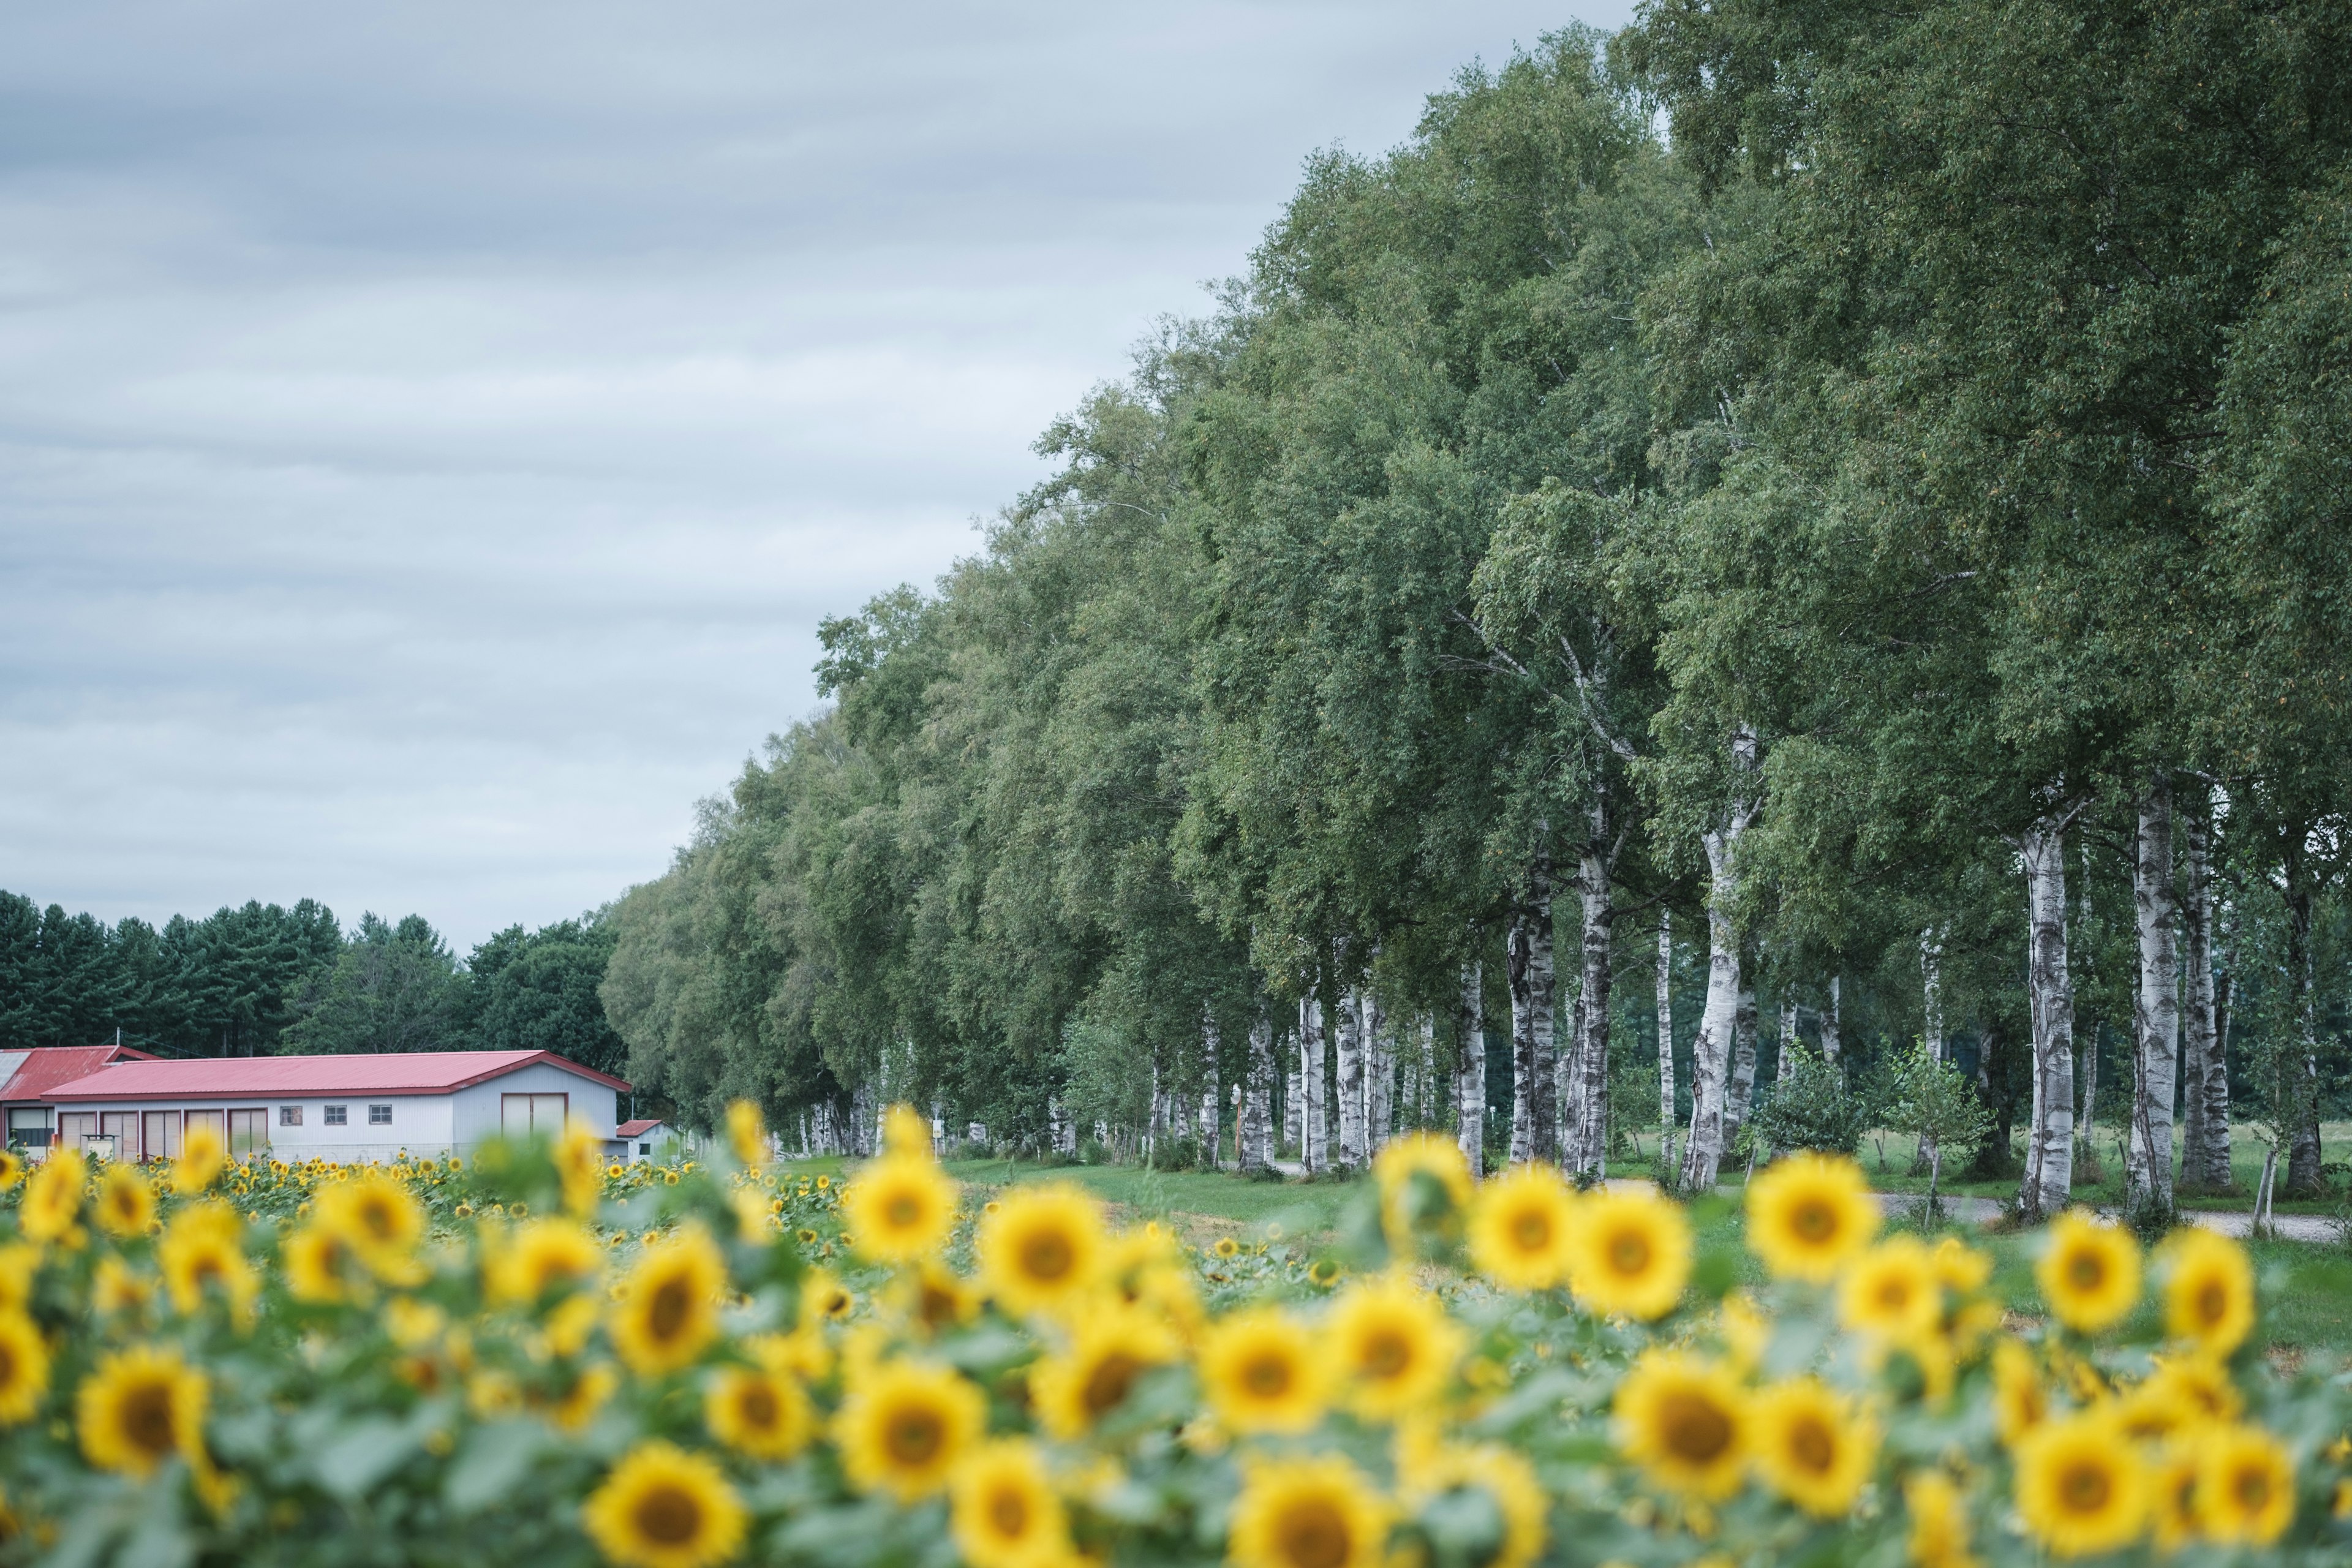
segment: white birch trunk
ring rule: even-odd
[[[2183,1005],[2182,1071],[2184,1079],[2183,1182],[2212,1191],[2226,1187],[2232,1178],[2230,1166],[2229,1090],[2220,1024],[2214,959],[2215,911],[2210,864],[2211,795],[2210,784],[2200,805],[2187,812],[2184,822],[2183,937],[2186,991]]]
[[[2067,966],[2066,900],[2063,833],[2076,808],[2038,819],[2019,843],[2028,882],[2030,928],[2029,1002],[2032,1033],[2032,1118],[2020,1206],[2028,1221],[2038,1221],[2062,1212],[2070,1202],[2074,1149],[2074,1081],[2073,998]]]
[[[2138,956],[2134,1037],[2136,1060],[2133,1120],[2127,1163],[2129,1205],[2168,1215],[2173,1206],[2174,1107],[2179,1037],[2179,957],[2178,942],[2179,902],[2174,882],[2173,808],[2169,776],[2159,770],[2139,800],[2134,884]]]
[[[1555,1004],[1549,858],[1539,855],[1531,865],[1529,898],[1515,910],[1507,936],[1507,981],[1510,993],[1512,1023],[1513,1107],[1509,1158],[1513,1163],[1557,1158],[1557,1128],[1553,1038]]]
[[[1733,1060],[1727,1097],[1725,1138],[1727,1150],[1736,1139],[1751,1108],[1758,1065],[1758,1005],[1751,966],[1745,964],[1744,954],[1735,1012]]]
[[[1943,948],[1942,931],[1932,924],[1923,930],[1919,938],[1923,990],[1923,1040],[1933,1060],[1940,1063],[1946,1060],[1945,1021],[1940,967]]]
[[[2294,1031],[2293,1049],[2279,1051],[2281,1115],[2289,1139],[2286,1159],[2286,1189],[2291,1196],[2317,1196],[2321,1190],[2321,1150],[2318,1124],[2318,1064],[2313,940],[2314,896],[2300,861],[2289,868],[2287,896],[2287,971],[2289,1014]]]
[[[1309,1175],[1329,1170],[1331,1152],[1326,1051],[1321,1005],[1318,998],[1310,998],[1301,1003],[1300,1024],[1301,1055],[1301,1162]]]
[[[1741,983],[1739,952],[1734,918],[1738,890],[1736,854],[1738,840],[1755,816],[1755,805],[1744,800],[1736,802],[1720,825],[1701,836],[1709,868],[1708,924],[1709,970],[1706,997],[1694,1048],[1693,1086],[1694,1111],[1677,1184],[1685,1193],[1711,1194],[1726,1147],[1726,1101]],[[1757,762],[1755,738],[1744,731],[1734,739],[1734,758],[1751,773]]]
[[[1824,1061],[1836,1064],[1842,1057],[1842,977],[1832,974],[1829,982],[1829,1007],[1821,1015],[1821,1046]]]
[[[1611,960],[1615,910],[1612,897],[1613,843],[1605,809],[1597,805],[1592,811],[1587,842],[1580,854],[1578,879],[1580,914],[1579,992],[1566,1098],[1567,1164],[1573,1173],[1604,1175],[1608,1148],[1608,1050],[1612,976]]]
[[[1376,1153],[1389,1142],[1393,1125],[1396,1082],[1397,1052],[1387,1026],[1387,1018],[1375,994],[1364,992],[1362,1033],[1366,1069],[1365,1131],[1367,1157]]]
[[[1297,1151],[1300,1161],[1305,1161],[1304,1112],[1304,1076],[1296,1064],[1286,1072],[1284,1105],[1284,1146]],[[1299,1048],[1299,1061],[1305,1060],[1303,1041]]]
[[[1275,1075],[1271,1021],[1261,1015],[1252,1026],[1249,1037],[1249,1054],[1240,1122],[1238,1163],[1244,1171],[1271,1165],[1274,1155],[1272,1133],[1272,1101]]]
[[[1421,1021],[1417,1066],[1413,1076],[1412,1117],[1415,1129],[1425,1131],[1436,1123],[1436,1109],[1434,1092],[1436,1055],[1434,1018],[1433,1014],[1423,1014]]]
[[[1785,1082],[1790,1071],[1792,1048],[1800,1039],[1799,1009],[1792,992],[1784,992],[1779,1011],[1779,1025],[1776,1051],[1776,1084]]]
[[[1673,1135],[1677,1122],[1672,992],[1673,966],[1673,943],[1670,910],[1662,910],[1658,939],[1654,989],[1659,1089],[1659,1121],[1661,1135],[1660,1169],[1669,1171],[1674,1168]]]
[[[1463,969],[1454,1099],[1459,1146],[1474,1176],[1483,1175],[1486,1089],[1481,964],[1474,961]]]
[[[1361,1026],[1361,995],[1351,989],[1341,994],[1333,1022],[1340,1163],[1350,1168],[1361,1170],[1366,1163],[1366,1065]]]

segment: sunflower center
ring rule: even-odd
[[[2059,1479],[2059,1496],[2069,1510],[2080,1513],[2095,1513],[2105,1508],[2113,1494],[2112,1479],[2104,1466],[2094,1463],[2076,1463],[2064,1469]]]
[[[1075,1251],[1067,1237],[1056,1232],[1048,1231],[1033,1234],[1024,1239],[1018,1251],[1023,1271],[1034,1280],[1058,1281],[1071,1273],[1075,1265]]]
[[[1619,1275],[1639,1276],[1649,1268],[1654,1255],[1649,1237],[1637,1231],[1628,1230],[1617,1233],[1612,1237],[1608,1250],[1609,1263]]]
[[[1140,1363],[1123,1352],[1114,1352],[1102,1357],[1090,1370],[1082,1389],[1082,1400],[1089,1415],[1099,1415],[1121,1404],[1128,1395],[1140,1370]]]
[[[2093,1253],[2077,1252],[2069,1260],[2066,1271],[2069,1280],[2076,1289],[2086,1291],[2097,1289],[2105,1284],[2107,1273],[2104,1261]]]
[[[896,1414],[888,1423],[885,1434],[886,1446],[893,1458],[903,1465],[917,1466],[927,1464],[936,1457],[943,1446],[945,1435],[939,1416],[929,1410],[907,1410]]]
[[[1817,1245],[1829,1241],[1838,1230],[1837,1216],[1829,1205],[1816,1201],[1809,1201],[1797,1205],[1790,1216],[1790,1227],[1797,1237],[1805,1242]]]
[[[912,1226],[920,1217],[921,1206],[912,1194],[901,1194],[894,1196],[886,1207],[886,1216],[891,1225],[903,1227]]]
[[[2233,1479],[2232,1490],[2239,1503],[2249,1511],[2259,1511],[2268,1504],[2272,1491],[2270,1478],[2262,1469],[2250,1468],[2240,1470]]]
[[[1537,1210],[1523,1210],[1514,1217],[1511,1229],[1512,1238],[1518,1247],[1529,1252],[1539,1251],[1548,1247],[1552,1241],[1552,1227],[1549,1216]]]
[[[360,1215],[363,1227],[378,1240],[388,1240],[395,1235],[397,1227],[389,1206],[380,1200],[373,1200],[360,1207]]]
[[[1817,1475],[1825,1474],[1833,1467],[1836,1454],[1834,1436],[1823,1423],[1807,1418],[1795,1423],[1788,1435],[1789,1454],[1801,1468]]]
[[[1017,1488],[1004,1487],[994,1491],[989,1501],[988,1511],[991,1521],[1001,1534],[1009,1538],[1018,1538],[1027,1533],[1031,1513],[1028,1500]]]
[[[1370,1335],[1364,1343],[1360,1360],[1362,1370],[1383,1380],[1393,1378],[1406,1370],[1413,1360],[1412,1346],[1402,1335],[1393,1331],[1381,1331]]]
[[[757,1431],[769,1431],[776,1427],[781,1415],[781,1406],[772,1389],[763,1382],[752,1382],[742,1388],[738,1396],[738,1412],[746,1426]]]
[[[1704,1465],[1719,1458],[1731,1446],[1735,1433],[1727,1414],[1713,1400],[1694,1391],[1670,1394],[1660,1404],[1660,1424],[1666,1448],[1677,1458],[1692,1464]]]
[[[1889,1278],[1881,1280],[1876,1289],[1876,1298],[1880,1306],[1891,1312],[1899,1312],[1907,1308],[1912,1299],[1912,1291],[1908,1281],[1898,1278]]]
[[[635,1513],[639,1532],[647,1539],[666,1546],[679,1546],[695,1541],[702,1531],[703,1512],[699,1500],[681,1487],[664,1485],[650,1489],[640,1500]]]
[[[4,1341],[0,1341],[0,1390],[13,1389],[18,1382],[19,1362],[13,1347]]]
[[[124,1436],[135,1447],[149,1455],[159,1457],[169,1454],[175,1447],[175,1428],[169,1386],[162,1382],[151,1382],[133,1387],[123,1396],[120,1410],[120,1424]]]
[[[1297,1501],[1283,1513],[1277,1531],[1281,1561],[1291,1568],[1339,1568],[1349,1559],[1352,1542],[1348,1521],[1333,1503],[1318,1498]]]
[[[691,1299],[685,1280],[671,1278],[659,1283],[651,1293],[646,1314],[647,1326],[656,1340],[667,1341],[677,1337],[686,1327],[691,1309]]]
[[[957,1314],[958,1300],[950,1292],[928,1282],[921,1288],[919,1315],[927,1326],[936,1327],[951,1321]]]
[[[2197,1292],[2195,1299],[2196,1309],[2200,1321],[2210,1328],[2221,1322],[2228,1311],[2228,1299],[2226,1289],[2219,1280],[2207,1280]]]
[[[1252,1394],[1264,1399],[1278,1398],[1289,1391],[1293,1384],[1293,1370],[1287,1357],[1277,1352],[1251,1357],[1241,1368],[1241,1382]]]

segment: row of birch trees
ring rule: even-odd
[[[912,1098],[1001,1144],[1200,1150],[1225,1163],[1356,1166],[1402,1127],[1451,1127],[1472,1153],[1601,1173],[1630,1124],[1657,1126],[1674,1180],[1706,1188],[1800,1040],[1832,1059],[1916,1038],[1967,1074],[2006,1132],[1981,1158],[2015,1174],[2029,1215],[2067,1203],[2106,1050],[2133,1202],[2229,1184],[2248,1137],[2275,1147],[2284,1191],[2321,1186],[2320,1121],[2341,1096],[2352,644],[2352,13],[2325,5],[1931,4],[1899,11],[1822,0],[1656,0],[1620,36],[1571,29],[1432,95],[1412,138],[1382,157],[1324,153],[1209,315],[1167,322],[1037,444],[1054,467],[931,591],[898,590],[824,626],[823,711],[771,741],[662,878],[626,895],[604,997],[639,1077],[697,1118],[741,1092],[843,1148],[864,1147],[878,1104]]]

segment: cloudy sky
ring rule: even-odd
[[[815,622],[901,580],[927,583],[975,542],[971,525],[1040,476],[1034,435],[1124,359],[1155,316],[1202,309],[1202,282],[1234,273],[1318,145],[1381,151],[1408,133],[1424,92],[1573,18],[1615,26],[1629,6],[1465,0],[1329,5],[603,3],[324,6],[279,0],[84,1],[0,16],[0,886],[112,919],[316,896],[341,914],[423,912],[458,942],[579,912],[662,870],[693,813],[767,734],[812,710]]]

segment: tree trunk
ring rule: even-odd
[[[1270,1166],[1274,1156],[1272,1131],[1272,1100],[1275,1076],[1272,1022],[1262,1014],[1250,1029],[1248,1063],[1239,1138],[1238,1163],[1244,1171]]]
[[[1829,983],[1829,1005],[1821,1016],[1821,1040],[1822,1053],[1825,1061],[1835,1065],[1842,1058],[1842,978],[1832,973]]]
[[[1939,1063],[1946,1059],[1943,998],[1941,983],[1940,962],[1943,947],[1940,929],[1932,925],[1922,930],[1920,946],[1923,989],[1923,1040],[1932,1058]]]
[[[1482,966],[1475,961],[1463,967],[1454,1090],[1458,1143],[1474,1177],[1484,1174],[1484,1140],[1486,1100],[1486,1050],[1483,1024]]]
[[[2068,975],[2063,834],[2077,806],[2063,811],[2038,819],[2019,843],[2028,882],[2030,930],[2029,998],[2032,1034],[2032,1108],[2025,1174],[2020,1195],[2021,1212],[2032,1222],[2061,1213],[2070,1201],[2074,1148],[2073,995]]]
[[[1753,975],[1754,965],[1743,952],[1740,981],[1735,1009],[1734,1043],[1731,1074],[1727,1092],[1725,1139],[1727,1149],[1735,1142],[1751,1106],[1758,1066],[1758,1030],[1759,1010]]]
[[[1674,1169],[1673,1133],[1677,1122],[1672,994],[1673,950],[1670,910],[1662,910],[1658,939],[1655,981],[1655,1002],[1659,1080],[1659,1122],[1661,1132],[1660,1170]]]
[[[1608,1047],[1612,982],[1611,952],[1615,912],[1610,889],[1613,873],[1607,816],[1596,806],[1588,840],[1580,855],[1578,882],[1581,910],[1580,987],[1567,1097],[1572,1136],[1566,1163],[1572,1172],[1604,1175],[1608,1139]]]
[[[1300,1096],[1301,1162],[1309,1175],[1328,1170],[1331,1157],[1326,1078],[1327,1066],[1321,1001],[1311,997],[1301,1002],[1300,1019],[1301,1060],[1300,1065],[1301,1092]]]
[[[2226,1059],[2226,974],[2217,977],[2217,969],[2227,969],[2221,953],[2211,868],[2210,787],[2207,785],[2205,809],[2190,811],[2186,821],[2184,965],[2188,992],[2184,1007],[2184,1072],[2187,1076],[2184,1178],[2205,1190],[2223,1190],[2233,1181],[2229,1116],[2230,1093]]]
[[[1369,990],[1364,993],[1362,1033],[1365,1051],[1367,1089],[1365,1110],[1367,1155],[1375,1154],[1389,1141],[1393,1124],[1397,1052],[1387,1030],[1387,1019],[1376,995]]]
[[[1511,1161],[1554,1160],[1559,1156],[1554,1043],[1556,993],[1550,907],[1550,868],[1548,855],[1538,855],[1531,865],[1529,898],[1515,911],[1507,943],[1507,974],[1512,1004],[1514,1098]]]
[[[2080,1109],[2077,1126],[2081,1163],[2087,1166],[2096,1165],[2097,1156],[2094,1142],[2099,1073],[2099,1018],[2095,1015],[2074,1022],[2079,1052],[2076,1075]],[[2092,987],[2097,943],[2093,899],[2093,847],[2086,834],[2081,843],[2082,871],[2079,888],[2079,914],[2071,950],[2080,982],[2074,987],[2077,994]]]
[[[1426,1130],[1436,1124],[1436,1107],[1434,1094],[1436,1050],[1433,1014],[1423,1013],[1421,1019],[1417,1063],[1412,1076],[1412,1117],[1415,1130]]]
[[[2159,770],[2139,800],[2134,889],[2139,960],[2135,1013],[2135,1069],[2133,1122],[2127,1165],[2129,1178],[2127,1204],[2134,1212],[2169,1215],[2174,1204],[2173,1121],[2179,1029],[2178,924],[2179,902],[2174,882],[2173,814],[2169,775]]]
[[[1361,994],[1352,990],[1343,993],[1335,1012],[1333,1032],[1336,1062],[1339,1162],[1352,1169],[1362,1170],[1366,1156],[1366,1061],[1361,1028]]]
[[[2318,1120],[2317,1044],[2312,932],[2314,897],[2300,855],[2289,864],[2287,896],[2287,974],[2291,1018],[2294,1028],[2293,1043],[2279,1053],[2281,1131],[2287,1139],[2285,1189],[2291,1197],[2317,1197],[2322,1190],[2321,1153]]]
[[[1726,1146],[1726,1098],[1741,984],[1739,950],[1734,917],[1738,889],[1736,853],[1738,839],[1755,817],[1756,806],[1748,800],[1738,800],[1718,826],[1701,836],[1709,868],[1708,922],[1709,972],[1706,997],[1693,1055],[1693,1115],[1677,1184],[1684,1191],[1702,1195],[1712,1193]],[[1734,756],[1743,772],[1752,773],[1757,762],[1755,737],[1743,730],[1734,739]]]
[[[1204,1003],[1202,1036],[1203,1061],[1203,1085],[1198,1117],[1198,1137],[1203,1163],[1211,1170],[1220,1167],[1219,1068],[1222,1039],[1213,1015]]]
[[[1785,1081],[1790,1074],[1793,1050],[1800,1041],[1799,1009],[1792,991],[1784,990],[1779,1010],[1779,1026],[1776,1039],[1776,1084]]]
[[[1304,1077],[1301,1069],[1305,1057],[1303,1040],[1299,1048],[1297,1060],[1287,1070],[1285,1077],[1283,1146],[1297,1150],[1301,1163],[1305,1162]]]

